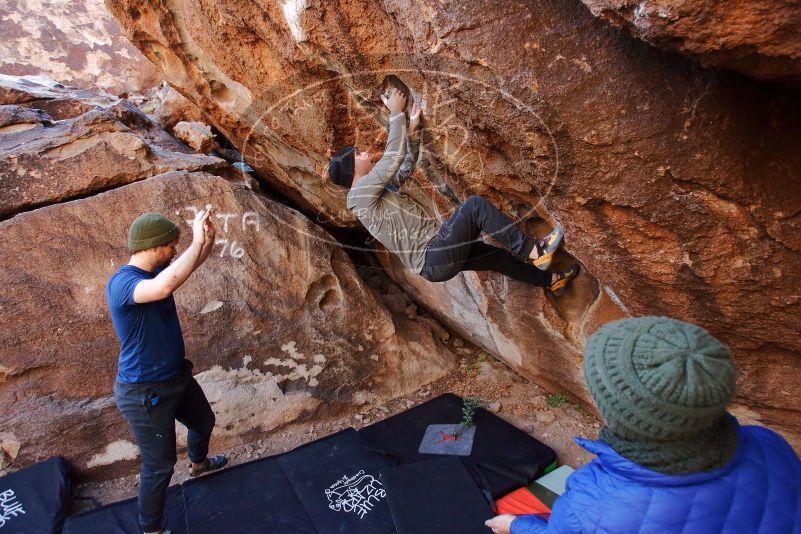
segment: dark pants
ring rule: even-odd
[[[201,388],[191,375],[191,363],[186,361],[186,368],[179,377],[168,381],[130,384],[116,382],[114,388],[115,401],[132,429],[140,452],[141,459],[140,482],[138,497],[139,526],[146,532],[157,531],[165,527],[164,507],[166,490],[169,484],[176,461],[175,419],[188,428],[188,456],[193,463],[202,463],[207,457],[209,440],[215,423],[215,417]],[[154,405],[151,401],[156,397],[158,401]]]
[[[462,271],[495,271],[514,279],[536,286],[546,286],[550,275],[525,262],[535,245],[534,240],[523,234],[511,220],[482,196],[469,196],[442,226],[437,234],[428,245],[425,262],[421,275],[427,280],[434,282],[446,281]],[[506,247],[509,251],[489,245],[480,239],[482,231]]]

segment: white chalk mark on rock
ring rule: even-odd
[[[242,230],[245,231],[248,225],[254,226],[256,231],[260,231],[260,218],[258,212],[249,211],[242,214]]]
[[[314,387],[319,383],[316,377],[323,371],[326,360],[325,356],[321,354],[316,354],[312,356],[314,364],[310,369],[308,363],[303,363],[306,359],[305,355],[297,350],[295,341],[291,341],[281,346],[281,350],[289,355],[290,359],[269,358],[264,361],[264,365],[287,369],[289,373],[285,374],[273,375],[280,380],[295,380],[302,379],[307,381],[308,385]]]
[[[289,0],[283,4],[283,13],[292,35],[296,42],[301,42],[305,40],[305,35],[300,23],[300,15],[306,8],[306,0]]]
[[[229,219],[238,215],[234,213],[216,213],[216,217],[223,220],[222,229],[223,232],[228,232],[229,228]]]
[[[612,301],[620,307],[620,309],[624,311],[627,315],[631,315],[630,310],[624,305],[620,299],[615,293],[609,286],[604,286],[605,291]]]
[[[296,350],[296,341],[291,341],[281,346],[281,350],[286,353],[294,360],[299,360],[303,359],[304,355]]]
[[[117,440],[105,446],[105,450],[101,453],[94,455],[91,460],[87,463],[86,468],[92,468],[98,466],[108,465],[123,460],[135,460],[139,455],[139,450],[137,446],[129,441],[125,440]]]
[[[224,303],[218,300],[216,300],[208,303],[201,309],[200,314],[206,314],[215,311],[222,307]]]
[[[279,376],[269,372],[263,372],[258,369],[237,368],[225,370],[220,366],[216,366],[195,376],[215,412],[217,423],[215,427],[215,436],[232,438],[241,440],[243,435],[253,431],[266,432],[294,420],[305,412],[314,410],[320,403],[308,391],[300,391],[284,394],[278,384]],[[176,433],[180,445],[186,442],[186,427],[176,422]]]

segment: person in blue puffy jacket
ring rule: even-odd
[[[734,394],[735,370],[728,350],[702,328],[669,318],[645,317],[617,321],[604,325],[589,339],[584,352],[584,375],[591,393],[606,424],[597,440],[576,439],[577,443],[598,456],[569,476],[565,493],[556,500],[549,520],[537,515],[495,517],[485,524],[497,534],[573,533],[742,534],[801,534],[801,461],[787,442],[775,432],[760,426],[742,426],[725,410]]]

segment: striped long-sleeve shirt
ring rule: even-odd
[[[419,141],[408,139],[404,112],[389,114],[389,135],[386,149],[382,157],[368,174],[359,179],[349,192],[347,198],[347,207],[352,210],[372,236],[382,243],[388,250],[396,255],[404,266],[414,273],[419,274],[425,262],[426,246],[436,234],[440,225],[439,221],[433,218],[413,199],[399,192],[400,188],[411,175],[419,153]]]

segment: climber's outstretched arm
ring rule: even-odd
[[[401,101],[391,100],[393,105],[390,109],[389,122],[389,133],[387,145],[382,157],[365,176],[355,178],[354,183],[348,196],[349,200],[349,207],[354,208],[369,209],[384,193],[386,187],[393,179],[397,173],[406,155],[407,141],[406,114],[402,110],[405,105],[405,98]]]
[[[402,163],[398,172],[395,176],[392,183],[396,188],[402,187],[406,181],[410,178],[416,166],[417,161],[419,157],[419,149],[420,145],[422,110],[419,105],[415,103],[412,108],[410,116],[408,131],[408,143],[406,155]]]

